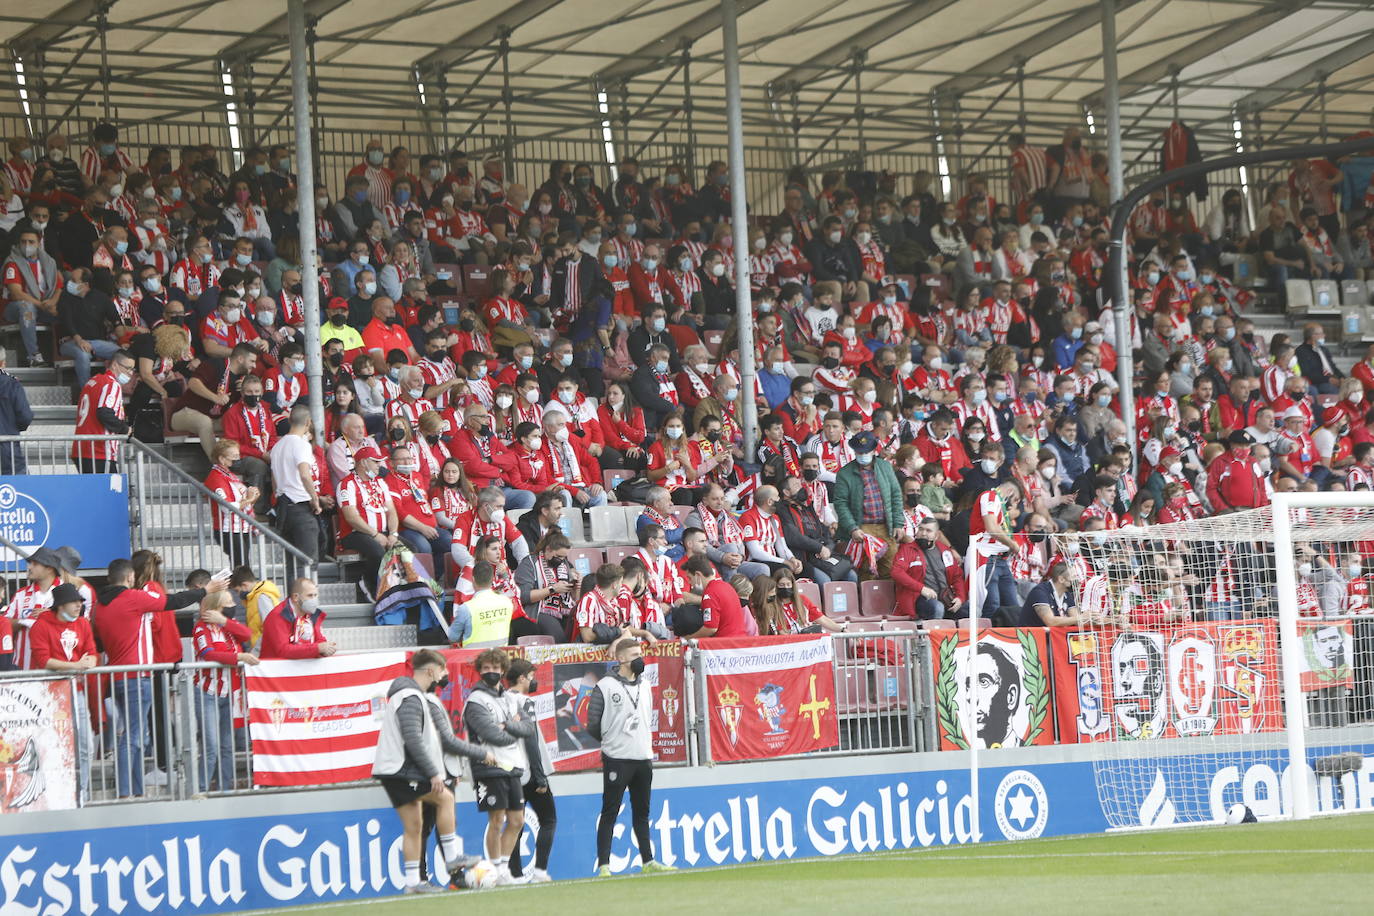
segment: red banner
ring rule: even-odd
[[[605,646],[571,644],[567,645],[510,647],[504,650],[510,654],[523,656],[536,666],[537,689],[533,696],[541,732],[557,773],[601,768],[600,744],[585,731],[589,700],[598,680],[615,666]],[[682,643],[673,641],[644,645],[645,677],[654,688],[654,747],[656,760],[662,764],[687,761],[686,735],[685,679]],[[457,649],[444,651],[449,661],[450,685],[443,697],[457,733],[462,734],[462,705],[478,681],[473,662],[481,650]]]
[[[941,749],[990,748],[1053,744],[1050,678],[1047,671],[1045,631],[1039,628],[998,628],[979,631],[977,653],[969,652],[968,633],[962,629],[930,630],[936,712]],[[968,708],[971,677],[976,677],[976,702]]]
[[[1271,619],[1227,622],[1183,624],[1146,632],[1103,629],[1051,628],[1049,636],[1060,743],[1243,734],[1278,730],[1282,727],[1277,626]]]
[[[833,640],[824,636],[798,636],[793,637],[710,639],[700,643],[708,715],[710,720],[712,760],[721,762],[779,757],[836,747],[839,742],[835,688]]]

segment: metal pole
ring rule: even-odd
[[[1279,598],[1279,622],[1280,658],[1283,663],[1281,686],[1284,703],[1286,739],[1291,798],[1290,817],[1295,820],[1305,820],[1311,816],[1311,800],[1307,793],[1306,699],[1302,689],[1300,666],[1294,662],[1297,656],[1295,651],[1290,657],[1289,652],[1300,645],[1296,615],[1296,602],[1288,596],[1295,595],[1297,586],[1294,569],[1292,530],[1292,503],[1297,493],[1275,493],[1273,502],[1272,531],[1276,548],[1274,567]],[[1279,548],[1287,548],[1288,556],[1279,555]]]
[[[1124,196],[1124,182],[1116,30],[1116,0],[1101,0],[1101,27],[1103,50],[1104,88],[1103,98],[1107,122],[1108,159],[1110,196],[1114,205]],[[1130,303],[1125,299],[1129,286],[1126,276],[1126,260],[1123,256],[1116,265],[1120,273],[1119,295],[1112,295],[1112,302],[1118,359],[1117,371],[1122,417],[1127,429],[1128,441],[1135,455],[1137,440],[1135,427],[1134,372],[1130,327]]]
[[[308,112],[305,116],[307,126],[312,130],[315,137],[322,137],[322,123],[320,119],[318,101],[319,86],[316,68],[316,50],[318,17],[308,16],[305,20],[305,38],[308,57],[308,108],[301,108],[301,95],[295,87],[295,65],[293,61],[293,103],[297,112]],[[316,159],[313,145],[307,145],[313,175],[323,173],[322,162]],[[292,46],[292,55],[296,54],[294,40]],[[299,150],[299,127],[298,130],[298,158],[301,158]],[[301,172],[298,176],[298,184],[305,184],[299,180]],[[311,193],[311,203],[313,203],[313,187]]]
[[[100,61],[100,79],[102,86],[102,97],[103,119],[108,121],[111,115],[110,92],[110,73],[108,59],[107,34],[108,26],[108,8],[105,4],[99,8],[97,19],[97,30],[99,39]]]
[[[510,83],[509,55],[511,29],[503,27],[500,34],[500,52],[502,64],[502,97],[504,108],[504,160],[505,182],[514,182],[514,135],[512,105],[513,99]]]
[[[695,139],[691,76],[690,77],[691,59],[690,42],[684,38],[682,45],[683,98],[682,105],[685,119],[686,137],[686,159],[685,166],[689,176],[695,176]]]
[[[744,161],[740,70],[736,0],[721,0],[727,104],[727,119],[734,250],[739,359],[741,384],[738,396],[741,416],[745,461],[753,462],[757,435],[757,407],[754,397],[756,375],[753,316],[750,289],[748,226]]]
[[[298,178],[297,201],[305,320],[304,324],[309,403],[317,444],[323,444],[324,416],[320,330],[321,326],[318,276],[314,195],[314,159],[311,132],[311,103],[307,76],[309,59],[307,48],[304,0],[288,0],[288,22]]]
[[[864,132],[865,109],[863,104],[862,77],[863,66],[866,60],[866,53],[861,49],[856,49],[853,58],[855,97],[855,110],[854,114],[856,126],[857,140],[858,167],[861,171],[866,168],[866,146]]]

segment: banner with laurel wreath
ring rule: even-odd
[[[972,741],[977,748],[1047,745],[1054,742],[1050,681],[1045,664],[1048,657],[1045,632],[1037,628],[980,630],[976,654],[969,651],[968,632],[954,629],[930,631],[940,749],[967,749]],[[976,677],[976,688],[971,697],[969,691]]]

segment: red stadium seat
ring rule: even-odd
[[[606,560],[607,563],[620,563],[626,558],[634,555],[638,551],[638,546],[625,546],[610,546],[605,548]]]
[[[614,495],[615,489],[620,483],[626,480],[632,479],[635,475],[633,471],[626,469],[619,469],[614,468],[603,470],[603,485],[610,494]]]
[[[522,636],[517,639],[517,645],[522,646],[535,646],[554,645],[555,641],[552,636],[542,635],[536,635]]]
[[[586,576],[595,572],[597,568],[605,562],[603,551],[599,548],[573,548],[568,551],[567,559],[577,571],[579,576]]]
[[[480,307],[484,303],[491,298],[492,290],[490,279],[491,268],[479,265],[464,265],[462,269],[463,281],[463,289],[466,299],[476,307]]]
[[[952,619],[937,619],[923,620],[919,621],[920,628],[927,631],[931,630],[952,629],[956,627],[957,622]]]
[[[860,611],[865,615],[883,616],[891,613],[896,606],[895,595],[895,583],[888,579],[867,580],[860,584]]]
[[[813,581],[809,580],[798,580],[796,584],[798,593],[818,608],[823,610],[821,589],[819,585]]]
[[[824,608],[827,615],[837,619],[849,616],[858,616],[860,612],[857,586],[850,582],[831,582],[825,584],[822,589],[824,597]]]
[[[706,330],[703,335],[703,342],[709,353],[713,358],[719,358],[720,352],[724,337],[724,332],[719,330]]]

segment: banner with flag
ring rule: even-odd
[[[806,753],[835,747],[839,744],[833,642],[826,634],[785,637],[756,637],[703,640],[699,648],[705,680],[706,713],[710,720],[711,758],[718,762],[760,759]]]
[[[1053,744],[1054,731],[1044,629],[1038,628],[995,628],[978,631],[977,653],[970,651],[968,631],[951,629],[929,630],[940,749],[995,748]]]
[[[410,674],[405,651],[344,655],[306,660],[271,660],[245,668],[245,683],[255,786],[295,786],[333,784],[370,778],[387,689],[396,677]]]
[[[1308,692],[1329,688],[1350,687],[1354,684],[1353,662],[1354,654],[1353,621],[1347,620],[1298,620],[1298,631],[1301,647],[1301,688]]]
[[[969,590],[968,613],[980,617],[987,593],[989,572],[987,567],[995,557],[1007,552],[1007,546],[986,535],[977,535],[970,539],[968,549],[965,555],[965,576]]]
[[[1148,631],[1066,627],[1050,628],[1049,641],[1060,743],[1245,734],[1275,731],[1282,728],[1277,627],[1272,619],[1171,625]]]

